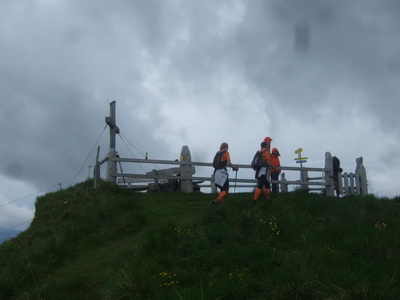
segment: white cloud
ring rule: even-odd
[[[31,186],[21,181],[11,179],[1,175],[0,176],[0,227],[5,228],[14,228],[17,230],[23,230],[29,227],[34,215],[34,209],[33,202],[37,195],[36,190]]]

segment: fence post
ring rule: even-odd
[[[360,158],[356,158],[356,171],[355,169],[356,185],[357,185],[359,190],[360,190],[360,194],[365,195],[369,194],[368,193],[367,181],[366,170],[363,164],[363,157],[358,157]]]
[[[357,195],[361,195],[361,188],[358,176],[355,173],[354,177],[355,187],[355,194]]]
[[[302,182],[308,182],[308,171],[306,170],[301,170],[300,173],[301,171],[300,175],[301,173],[300,177]],[[303,189],[307,189],[309,188],[308,184],[302,184],[303,188]]]
[[[347,172],[346,171],[343,175],[344,187],[344,191],[343,191],[345,196],[348,196],[349,194],[349,177]]]
[[[156,191],[159,192],[160,190],[160,186],[159,182],[158,173],[156,169],[153,169],[152,172],[154,177],[155,187]]]
[[[210,180],[211,189],[211,193],[217,193],[217,188],[215,184],[215,176],[214,172],[211,176],[211,182]]]
[[[114,150],[110,150],[108,154],[107,168],[106,179],[109,182],[116,184],[116,177],[112,175],[115,174],[117,173],[117,161],[114,160],[117,158],[117,152]]]
[[[355,177],[354,173],[349,173],[349,191],[350,195],[354,195],[355,193],[355,185],[354,181]]]
[[[281,173],[280,187],[281,191],[282,192],[288,192],[288,186],[287,181],[285,177],[285,173]]]
[[[193,169],[191,165],[180,165],[181,173],[181,190],[186,193],[190,193],[193,192],[193,183],[190,179],[193,173]],[[180,161],[187,162],[191,162],[191,154],[188,146],[183,146],[181,151],[180,160]]]
[[[333,174],[333,167],[332,156],[330,152],[326,152],[325,155],[325,187],[326,195],[329,196],[334,196]]]
[[[96,160],[93,172],[94,178],[94,188],[97,189],[97,181],[100,181],[101,178],[100,173],[99,155],[100,149],[100,145],[99,147],[98,145],[97,150]]]
[[[343,188],[342,179],[343,181],[342,173],[340,172],[338,172],[338,187],[339,195],[343,194]]]

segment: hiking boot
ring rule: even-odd
[[[252,200],[252,205],[255,206],[256,204],[256,200]]]
[[[214,199],[211,201],[211,202],[215,207],[218,203],[216,199]]]

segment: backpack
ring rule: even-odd
[[[226,152],[222,151],[218,151],[215,155],[213,161],[213,166],[215,170],[225,168],[227,164],[227,161],[221,161],[221,159],[222,155]]]
[[[262,159],[263,153],[266,151],[257,151],[255,154],[251,163],[251,166],[253,170],[259,170],[263,166]]]

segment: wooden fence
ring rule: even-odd
[[[183,145],[179,161],[129,158],[119,158],[115,151],[111,152],[103,161],[96,161],[95,168],[95,178],[100,179],[100,166],[107,161],[107,174],[106,179],[111,182],[139,190],[171,191],[175,189],[177,183],[179,183],[179,189],[185,192],[191,192],[203,189],[208,189],[212,192],[216,191],[213,175],[212,163],[204,162],[195,162],[191,161],[190,149],[186,146]],[[334,196],[333,174],[332,157],[330,153],[326,151],[325,156],[325,166],[320,168],[304,167],[297,167],[281,166],[282,172],[278,181],[272,181],[272,183],[277,183],[281,192],[288,192],[290,186],[294,186],[307,189],[311,191],[320,191],[329,196]],[[342,195],[364,195],[368,194],[366,173],[361,157],[356,160],[356,171],[353,173],[339,173],[339,190]],[[239,189],[244,188],[254,188],[256,184],[256,180],[251,178],[242,178],[240,170],[251,169],[250,165],[244,164],[238,164],[239,170],[233,179],[232,172],[230,178],[231,186]],[[150,164],[158,167],[151,171],[141,174],[123,173],[122,163],[127,164]],[[206,167],[209,172],[210,176],[195,176],[196,172],[196,167]],[[298,174],[299,180],[286,180],[286,172],[294,172]],[[172,165],[173,167],[162,169],[158,168],[159,165]]]

